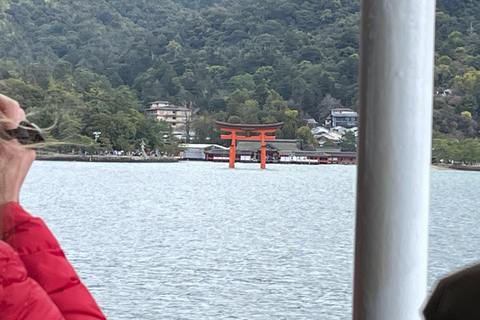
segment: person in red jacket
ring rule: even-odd
[[[24,180],[35,158],[35,150],[27,145],[35,140],[35,135],[40,133],[25,127],[29,123],[25,121],[25,114],[16,101],[0,94],[0,230],[1,234],[0,247],[0,319],[5,320],[58,320],[89,320],[106,319],[88,289],[83,285],[75,271],[66,258],[57,241],[41,218],[34,217],[25,211],[19,203],[19,193]]]

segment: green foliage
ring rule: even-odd
[[[352,131],[348,131],[342,138],[340,141],[340,147],[342,151],[350,151],[348,152],[356,151],[357,145],[356,137],[354,133]]]
[[[29,107],[33,107],[40,106],[44,98],[44,94],[43,90],[39,86],[26,83],[19,79],[10,78],[6,80],[0,80],[0,92],[17,100],[23,108]]]
[[[193,128],[195,132],[195,142],[204,143],[220,143],[220,132],[218,126],[214,123],[215,119],[214,115],[210,114],[206,112],[195,121],[193,125]]]
[[[437,161],[449,162],[478,163],[480,162],[480,140],[476,138],[469,138],[462,140],[451,139],[443,137],[433,138],[433,158]]]
[[[239,116],[233,115],[229,117],[227,121],[229,123],[235,124],[244,123],[244,122]]]
[[[299,65],[303,61],[311,61],[313,68],[331,69],[327,90],[342,90],[354,97],[356,88],[354,76],[346,75],[346,80],[341,80],[337,65],[355,75],[355,65],[347,66],[348,56],[355,56],[358,46],[356,33],[342,31],[347,26],[357,28],[359,5],[351,0],[341,4],[339,0],[329,5],[321,5],[308,1],[301,5],[283,0],[274,4],[249,1],[241,3],[230,1],[180,2],[168,0],[156,2],[114,0],[84,1],[81,5],[70,2],[40,1],[35,3],[7,0],[8,4],[0,9],[6,18],[0,33],[5,40],[0,49],[2,78],[19,77],[28,84],[36,83],[46,90],[50,78],[61,82],[67,75],[74,75],[77,92],[89,92],[90,84],[103,78],[113,86],[128,85],[135,89],[143,104],[159,99],[177,102],[187,97],[204,110],[223,110],[218,100],[239,88],[253,92],[251,98],[257,101],[261,110],[266,102],[269,90],[274,89],[295,108],[304,109],[303,100],[320,100],[326,92],[312,88],[308,90],[294,90],[294,82],[305,78]],[[339,40],[349,44],[349,55],[343,58],[331,51]],[[305,84],[310,87],[310,78]],[[33,61],[32,65],[23,61]]]
[[[466,118],[471,120],[472,119],[472,115],[471,112],[467,111],[463,111],[462,110],[461,115]]]
[[[310,151],[314,150],[318,146],[318,142],[314,137],[309,127],[305,126],[301,126],[297,131],[297,137],[300,141],[300,146],[301,150],[306,150]]]
[[[142,139],[151,148],[167,147],[162,135],[154,134],[154,130],[166,130],[164,123],[160,129],[150,120],[145,122],[140,114],[151,101],[166,100],[179,105],[184,101],[194,101],[203,117],[193,127],[201,141],[215,136],[212,123],[215,119],[233,122],[263,123],[286,122],[276,137],[295,138],[305,116],[322,122],[333,107],[342,106],[356,108],[358,89],[360,2],[356,0],[315,1],[311,0],[300,1],[166,0],[161,1],[127,0],[45,1],[5,0],[0,7],[0,91],[17,99],[38,123],[48,127],[57,120],[58,124],[51,134],[55,139],[91,139],[93,130],[103,130],[99,142],[103,147],[122,148],[137,148]],[[480,89],[480,40],[478,34],[478,5],[469,0],[438,0],[437,5],[437,24],[435,86],[438,90],[451,89],[448,94],[437,94],[434,107],[434,129],[448,136],[460,140],[478,137]]]
[[[58,150],[69,152],[73,147],[88,152],[99,151],[124,150],[129,151],[138,149],[143,138],[149,150],[157,149],[161,150],[172,149],[172,145],[165,145],[164,134],[170,135],[172,129],[169,124],[145,116],[141,111],[141,107],[135,92],[126,86],[121,86],[114,88],[105,85],[100,81],[89,84],[90,89],[83,95],[75,91],[76,83],[72,76],[68,75],[60,83],[52,79],[48,88],[44,90],[38,86],[28,84],[18,79],[9,79],[0,81],[0,90],[6,94],[16,99],[27,108],[27,115],[30,120],[43,128],[53,127],[47,132],[49,139],[64,142],[58,145]],[[92,143],[93,135],[95,131],[101,132],[97,144]]]
[[[158,121],[152,117],[140,118],[138,128],[133,142],[137,149],[140,146],[142,139],[148,149],[152,150],[157,149],[161,151],[167,151],[168,147],[167,143],[167,139],[171,139],[171,129],[168,123],[164,121]]]

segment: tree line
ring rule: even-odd
[[[163,124],[142,118],[142,113],[150,101],[166,100],[179,105],[192,101],[201,112],[192,127],[199,141],[219,141],[219,135],[213,121],[264,123],[282,121],[286,123],[277,136],[285,138],[303,137],[305,118],[313,118],[321,122],[335,105],[357,108],[360,5],[359,0],[275,0],[258,1],[208,0],[183,1],[111,0],[60,1],[56,0],[5,0],[0,5],[0,90],[18,99],[40,125],[49,126],[55,120],[58,124],[50,131],[51,137],[60,140],[90,141],[93,131],[101,131],[100,142],[104,148],[134,148],[143,140],[152,148],[168,148],[162,134],[152,134],[170,130]],[[434,131],[451,140],[477,139],[479,135],[480,64],[479,5],[470,1],[439,0],[437,4],[437,28],[435,78]],[[315,144],[306,142],[312,137],[304,137],[306,148],[313,148]]]

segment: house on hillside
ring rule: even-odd
[[[329,145],[338,145],[343,135],[339,133],[334,131],[329,131],[331,132],[320,132],[316,134],[314,134],[315,139],[318,141],[320,147],[326,144]]]
[[[450,96],[452,94],[452,90],[450,89],[438,89],[440,90],[436,90],[436,96],[440,96],[445,97]]]
[[[330,130],[324,127],[320,126],[317,127],[313,128],[312,127],[311,131],[313,135],[324,133],[328,133]]]
[[[340,127],[348,128],[357,127],[358,121],[358,113],[348,108],[337,108],[331,110],[331,114],[326,118],[325,122],[325,126],[330,128],[337,127],[342,126]]]
[[[314,119],[313,118],[309,118],[307,119],[306,120],[306,125],[311,129],[312,129],[318,126],[318,122]]]
[[[171,104],[167,101],[156,101],[149,103],[149,108],[145,110],[147,116],[151,116],[156,118],[158,120],[163,120],[170,124],[172,128],[174,134],[185,134],[186,126],[187,122],[191,119],[192,114],[192,110],[188,108],[177,106]]]

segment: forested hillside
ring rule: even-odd
[[[199,140],[219,138],[212,121],[264,123],[286,121],[278,137],[295,138],[306,116],[322,120],[335,105],[357,108],[357,90],[360,2],[353,0],[124,0],[5,0],[0,3],[0,90],[18,99],[40,125],[49,126],[55,117],[59,117],[57,125],[51,133],[54,138],[88,142],[94,130],[103,132],[99,142],[106,148],[134,149],[142,138],[152,147],[164,148],[162,135],[169,127],[144,119],[141,112],[151,100],[168,100],[179,105],[192,102],[200,109],[199,118],[193,126]],[[434,115],[436,138],[447,144],[478,136],[480,80],[479,4],[468,0],[439,0],[438,5],[435,85],[437,90],[451,89],[450,93],[436,95]]]

